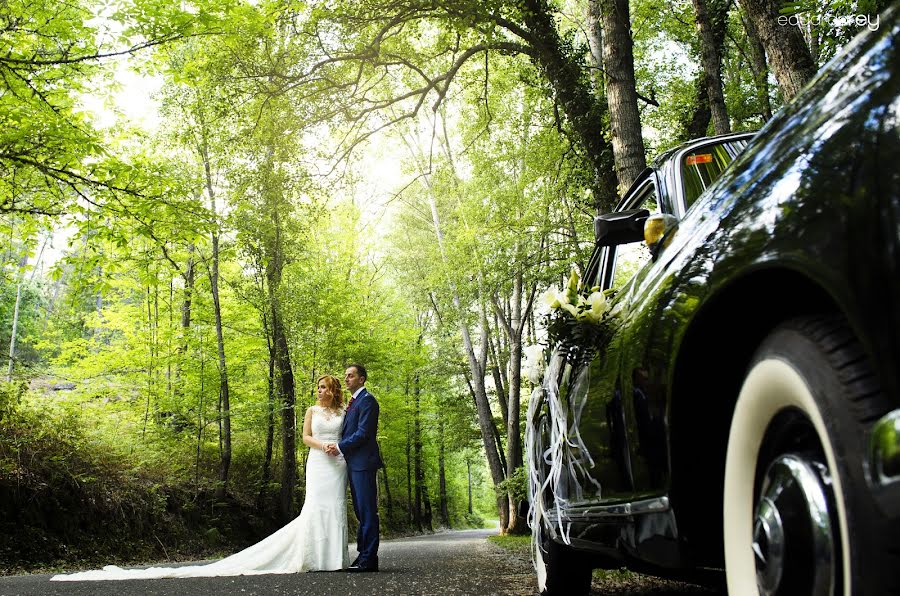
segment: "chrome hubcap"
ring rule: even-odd
[[[835,582],[834,569],[833,534],[826,489],[831,484],[826,467],[795,454],[785,454],[773,461],[767,470],[763,482],[754,522],[753,549],[756,564],[757,582],[760,594],[767,596],[779,594],[807,594],[820,595],[832,594]]]
[[[784,562],[784,531],[783,524],[776,506],[769,498],[764,498],[759,502],[754,528],[754,538],[753,549],[756,563],[757,575],[757,581],[761,592],[765,594],[774,594],[780,584]]]

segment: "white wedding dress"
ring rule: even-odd
[[[306,500],[298,517],[265,539],[229,557],[209,564],[174,567],[153,567],[145,569],[125,569],[111,565],[102,569],[52,577],[51,581],[124,580],[141,579],[233,576],[239,575],[280,574],[311,571],[326,571],[346,569],[349,565],[346,498],[347,476],[346,463],[342,456],[330,456],[318,449],[311,449],[306,470]],[[316,405],[311,408],[313,412],[311,422],[313,437],[324,442],[339,442],[344,413],[335,413]]]

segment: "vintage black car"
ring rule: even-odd
[[[880,29],[855,40],[819,74],[814,82],[740,150],[746,136],[701,140],[666,154],[637,180],[615,212],[596,218],[597,247],[583,274],[585,285],[618,289],[601,323],[579,322],[555,340],[541,388],[531,397],[526,432],[536,564],[541,589],[550,594],[587,593],[593,567],[623,567],[667,577],[726,581],[729,594],[900,594],[900,104],[900,22],[896,10],[881,16]]]

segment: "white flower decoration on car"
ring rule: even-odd
[[[573,269],[567,284],[563,290],[559,291],[551,287],[542,294],[541,300],[552,309],[565,311],[577,321],[584,321],[596,324],[601,322],[609,307],[605,293],[600,291],[599,287],[584,288],[577,271]]]
[[[606,297],[601,291],[593,291],[590,295],[583,299],[583,304],[585,308],[582,311],[582,318],[592,323],[599,323],[608,308]]]
[[[546,364],[544,357],[544,347],[536,344],[527,346],[522,350],[525,358],[525,365],[524,367],[527,377],[532,384],[539,385],[542,381]]]
[[[540,301],[544,304],[553,309],[559,308],[561,303],[556,289],[551,287],[549,288],[541,294]]]

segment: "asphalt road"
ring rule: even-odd
[[[535,583],[530,561],[504,552],[486,540],[487,536],[496,534],[496,530],[469,530],[383,541],[379,553],[381,571],[376,573],[325,572],[278,575],[263,575],[230,577],[80,582],[50,582],[50,574],[0,577],[0,596],[134,596],[139,595],[216,596],[233,595],[248,596],[315,595],[368,596],[386,594],[463,594],[534,595]],[[356,555],[351,546],[351,558]]]

